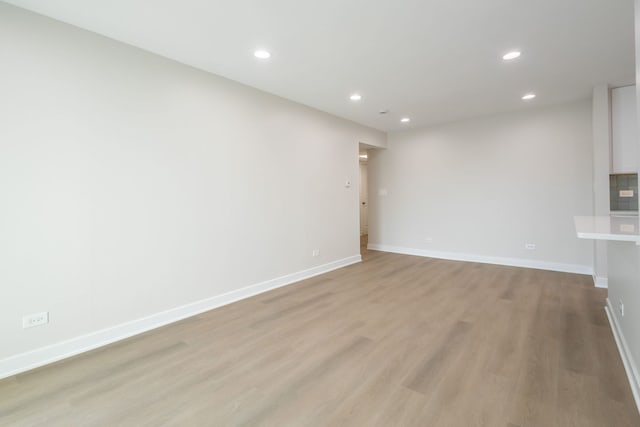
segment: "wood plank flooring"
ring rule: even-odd
[[[366,251],[364,262],[245,300],[55,364],[0,381],[0,426],[487,426],[512,427],[591,426],[640,426],[640,419],[603,308],[607,291],[594,288],[589,276],[450,261]]]

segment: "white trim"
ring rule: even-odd
[[[174,308],[135,320],[104,329],[0,360],[0,379],[7,377],[51,363],[145,332],[216,308],[265,292],[362,261],[361,255],[355,255],[343,259],[242,288],[237,290]]]
[[[594,273],[593,278],[593,279],[595,287],[607,289],[608,287],[608,278],[606,277],[596,276]]]
[[[610,300],[607,297],[607,303],[605,310],[608,317],[612,332],[620,354],[636,404],[637,409],[640,413],[640,375],[638,374],[638,370],[627,345],[626,341],[619,324],[613,307]]]
[[[375,244],[368,244],[368,249],[373,250],[403,254],[427,257],[450,260],[473,262],[511,266],[565,272],[592,275],[594,270],[591,266],[574,264],[569,264],[527,259],[499,257],[460,253],[454,252],[447,252],[410,248],[399,247],[387,245]]]

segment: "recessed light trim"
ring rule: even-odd
[[[366,154],[360,154],[359,157],[361,159],[367,159],[368,157],[368,155]]]
[[[268,59],[271,57],[271,53],[268,51],[263,49],[259,49],[254,52],[254,56],[259,59]]]
[[[361,94],[355,93],[349,96],[350,100],[355,101],[360,101],[362,98]]]
[[[511,51],[503,55],[503,60],[507,61],[515,59],[521,56],[521,52],[519,51]]]
[[[402,117],[400,121],[403,123],[407,123],[410,122],[410,118],[406,117],[403,118]]]
[[[526,101],[534,99],[537,96],[533,93],[528,93],[524,95],[523,95],[521,99]]]

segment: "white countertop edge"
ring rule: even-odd
[[[607,234],[591,232],[577,232],[577,237],[584,239],[603,240],[622,241],[626,241],[640,243],[640,236],[627,235]]]
[[[582,239],[605,240],[610,241],[633,242],[640,245],[640,225],[638,217],[628,216],[575,216],[574,221],[577,237]]]

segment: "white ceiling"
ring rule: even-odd
[[[537,105],[555,104],[589,97],[593,85],[600,83],[622,85],[634,83],[633,0],[268,0],[10,0],[11,3],[286,98],[386,131],[452,121]],[[505,64],[500,56],[511,49],[523,50],[522,58]],[[257,61],[252,54],[256,48],[266,48],[274,54],[269,61]],[[535,100],[525,103],[519,98],[529,90],[538,94]],[[347,99],[352,92],[362,93],[362,101],[355,103]],[[409,125],[398,122],[401,116],[412,117]],[[380,116],[379,109],[389,109],[389,114]]]

